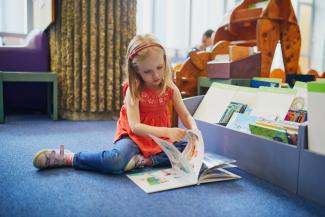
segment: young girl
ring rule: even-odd
[[[39,151],[34,157],[33,162],[35,167],[41,169],[66,166],[70,166],[76,169],[92,170],[104,173],[119,174],[132,169],[147,166],[170,166],[170,161],[160,148],[148,135],[153,135],[175,143],[175,146],[181,151],[185,148],[186,142],[179,142],[185,137],[185,130],[183,129],[170,127],[170,115],[167,106],[171,99],[178,115],[186,128],[191,129],[197,128],[194,120],[189,113],[183,103],[180,92],[171,79],[171,71],[166,56],[166,52],[158,40],[151,35],[138,35],[133,38],[128,47],[127,54],[127,71],[128,79],[124,86],[123,90],[125,98],[124,103],[121,109],[113,145],[111,149],[92,153],[88,152],[73,153],[64,149],[63,145],[58,149],[47,149]]]

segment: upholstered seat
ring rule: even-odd
[[[49,72],[49,50],[48,39],[46,33],[38,30],[33,30],[27,36],[25,45],[19,46],[8,46],[0,47],[0,71],[13,71],[36,72]],[[9,113],[14,110],[40,110],[45,111],[47,104],[46,98],[47,96],[47,84],[41,83],[30,83],[8,82],[4,84],[4,90],[5,112]]]

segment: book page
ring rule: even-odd
[[[192,178],[194,176],[194,171],[190,165],[188,161],[186,161],[179,150],[171,143],[165,140],[164,140],[152,135],[149,136],[158,144],[168,157],[171,163],[172,169],[181,176],[188,176]]]
[[[202,163],[204,156],[204,143],[201,132],[198,130],[187,130],[187,134],[186,136],[188,139],[188,143],[182,153],[182,158],[186,161],[188,161],[190,166],[193,171],[195,177],[198,178],[202,164]]]
[[[154,136],[150,135],[150,136],[162,149],[166,154],[170,160],[172,168],[160,169],[162,168],[151,168],[144,171],[138,172],[137,171],[129,173],[127,176],[130,179],[147,193],[149,193],[171,189],[193,185],[197,184],[198,180],[198,176],[202,165],[202,161],[204,153],[204,146],[202,136],[200,131],[187,130],[186,135],[188,142],[182,154],[173,144]]]
[[[226,127],[231,129],[249,134],[250,134],[249,124],[255,123],[257,121],[262,119],[255,116],[249,115],[248,114],[234,113],[227,125]]]
[[[208,174],[214,173],[215,168],[220,168],[237,167],[231,163],[233,163],[237,162],[233,159],[228,158],[224,156],[223,156],[213,153],[205,153],[202,166],[199,177],[199,180],[202,180]]]
[[[189,176],[188,178],[197,180],[199,172],[201,167],[204,154],[204,145],[201,133],[199,130],[194,131],[192,130],[186,130],[186,137],[188,142],[182,154],[173,144],[154,136],[150,135],[150,136],[162,149],[168,157],[174,170],[184,176]]]
[[[241,178],[241,176],[239,176],[224,169],[220,168],[217,167],[217,168],[212,169],[207,173],[203,176],[200,177],[199,181],[200,185],[202,183],[214,182],[219,181],[224,181],[228,180],[237,179]]]
[[[216,154],[209,153],[205,153],[204,157],[203,162],[208,169],[210,169],[214,167],[222,166],[227,164],[234,163],[237,161],[233,159],[232,159]]]
[[[197,184],[197,180],[192,180],[187,178],[187,176],[184,176],[180,173],[175,170],[171,168],[164,168],[166,169],[158,168],[148,168],[147,170],[139,172],[135,171],[128,174],[127,173],[127,177],[130,179],[137,185],[147,193],[151,193],[156,192],[172,189],[188,186]]]

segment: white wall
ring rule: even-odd
[[[193,0],[192,10],[191,29],[191,38],[190,45],[192,46],[201,42],[202,36],[205,31],[209,29],[211,29],[215,31],[221,23],[224,16],[225,5],[223,0]]]
[[[325,56],[325,49],[324,51],[325,45],[325,26],[324,22],[325,18],[325,1],[323,0],[315,0],[314,22],[314,26],[312,36],[312,49],[311,60],[311,64],[310,68],[312,68],[321,73],[325,71],[325,67],[324,63],[325,59],[324,54]]]
[[[52,0],[33,0],[33,28],[36,29],[45,30],[49,25],[52,21]]]
[[[201,42],[202,34],[208,29],[216,30],[222,20],[224,12],[234,6],[236,0],[137,0],[137,33],[152,33],[157,36],[166,47],[170,49],[187,49]],[[189,11],[191,7],[193,11]]]

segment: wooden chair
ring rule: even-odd
[[[228,14],[224,18],[223,24],[216,31],[214,39],[214,43],[224,40],[228,41],[232,44],[249,45],[249,46],[256,45],[261,52],[262,56],[261,63],[261,77],[269,77],[270,70],[276,46],[279,40],[280,40],[284,62],[285,72],[293,74],[297,73],[301,42],[300,32],[297,20],[290,0],[269,0],[264,8],[250,8],[255,4],[263,1],[260,0],[245,0],[241,3]]]

